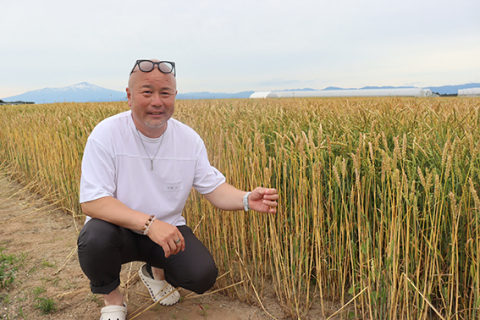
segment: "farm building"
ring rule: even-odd
[[[304,97],[372,97],[395,96],[426,97],[433,96],[431,89],[413,88],[397,88],[395,89],[375,89],[341,90],[329,90],[307,91],[285,91],[263,92],[256,92],[251,95],[250,98],[281,98]]]
[[[470,88],[466,89],[459,89],[458,92],[458,96],[480,96],[480,88]]]

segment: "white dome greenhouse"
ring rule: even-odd
[[[254,92],[249,98],[281,98],[304,97],[382,97],[393,96],[416,97],[426,97],[433,96],[431,89],[415,88],[396,88],[394,89],[364,89],[342,90],[329,90],[307,91],[284,91],[262,92]]]
[[[480,96],[480,88],[470,88],[466,89],[459,89],[458,92],[458,96]]]

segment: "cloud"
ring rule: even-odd
[[[325,1],[303,0],[291,1],[255,0],[233,1],[208,0],[199,2],[193,0],[162,2],[150,0],[137,4],[123,0],[68,2],[56,0],[35,1],[27,0],[3,5],[0,29],[9,31],[0,34],[0,41],[4,44],[0,64],[0,87],[15,91],[19,88],[39,89],[45,87],[65,86],[85,81],[117,90],[124,89],[129,70],[136,59],[156,57],[177,62],[179,86],[185,91],[198,91],[235,92],[273,86],[322,87],[332,85],[348,87],[359,87],[367,85],[399,85],[412,82],[437,84],[441,81],[468,81],[479,73],[480,21],[477,17],[480,7],[479,1],[458,0],[454,3],[441,0],[406,1],[351,0]]]

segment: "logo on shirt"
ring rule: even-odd
[[[183,190],[183,185],[181,181],[177,182],[165,182],[164,186],[164,190],[168,192],[172,192],[176,191]]]

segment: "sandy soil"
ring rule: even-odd
[[[18,268],[13,285],[0,290],[0,319],[99,319],[103,300],[101,296],[91,294],[87,280],[79,266],[76,251],[76,239],[80,226],[68,214],[40,201],[20,188],[16,183],[8,181],[4,176],[0,174],[0,246],[3,250],[3,255],[14,255],[17,259],[15,263]],[[134,319],[210,319],[214,320],[245,319],[272,319],[258,306],[252,306],[230,298],[218,293],[197,297],[188,297],[175,306],[167,307],[155,305],[150,309]],[[146,289],[137,275],[140,263],[125,264],[122,273],[122,283],[128,282],[122,289],[128,300],[129,320],[140,307],[145,308],[152,305]],[[42,314],[41,309],[36,307],[42,297],[55,301],[56,311],[46,315]],[[281,308],[272,299],[271,303],[264,303],[269,313],[278,319],[286,318]],[[191,293],[185,290],[180,290],[182,297],[186,297]]]
[[[14,256],[16,269],[15,279],[12,285],[0,289],[0,319],[83,319],[87,320],[100,318],[100,310],[104,305],[102,296],[90,293],[88,280],[81,270],[78,262],[76,246],[77,235],[82,226],[72,216],[41,200],[35,195],[28,192],[15,182],[9,180],[0,172],[0,256]],[[121,277],[121,289],[125,295],[128,307],[128,319],[171,319],[192,320],[199,319],[222,320],[252,320],[275,319],[281,320],[292,319],[284,311],[272,293],[262,297],[263,310],[259,303],[250,305],[224,295],[210,291],[200,297],[184,289],[180,289],[182,299],[177,305],[168,307],[152,304],[146,288],[138,277],[138,271],[142,263],[136,262],[123,266]],[[336,314],[337,310],[342,309],[338,303],[324,302],[325,313],[321,312],[320,300],[317,298],[305,317],[301,317],[305,320],[321,320],[333,315],[332,320],[341,318],[346,315]],[[42,298],[55,301],[55,311],[44,315],[38,305]]]

